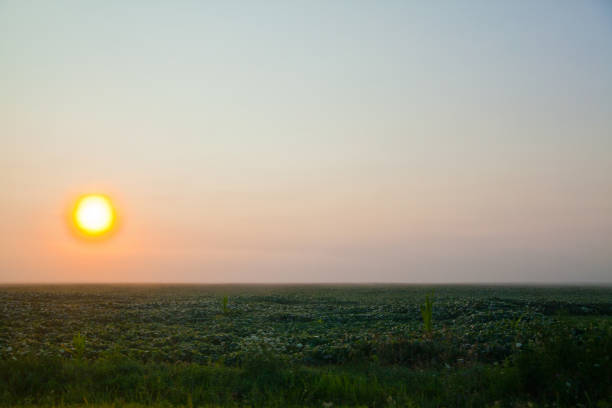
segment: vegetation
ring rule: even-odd
[[[612,406],[612,287],[526,287],[436,286],[436,308],[430,295],[422,306],[418,300],[433,288],[422,286],[221,286],[107,285],[101,286],[0,286],[0,406],[172,407],[213,406],[335,407],[344,406],[392,407],[442,407]],[[218,314],[221,296],[224,315]],[[231,314],[226,303],[232,295]]]
[[[224,315],[227,315],[229,312],[228,306],[229,298],[227,295],[224,295],[222,301],[222,310]]]
[[[431,336],[432,332],[433,308],[433,293],[430,295],[426,295],[426,300],[424,305],[421,305],[421,314],[423,318],[425,334]]]
[[[85,349],[85,337],[79,333],[73,337],[72,344],[74,352],[74,357],[80,360],[83,358]]]

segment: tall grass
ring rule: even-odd
[[[425,303],[421,305],[420,309],[424,324],[424,332],[426,336],[431,336],[433,328],[433,291],[431,294],[427,294],[426,297]]]
[[[332,407],[351,406],[488,407],[495,401],[502,401],[502,406],[525,406],[529,402],[548,404],[554,400],[558,406],[575,406],[586,401],[588,406],[610,406],[612,391],[612,334],[609,328],[591,327],[578,333],[570,327],[556,327],[541,333],[543,337],[497,366],[477,364],[452,369],[432,366],[419,369],[397,365],[357,362],[353,365],[338,365],[311,367],[287,363],[271,355],[254,356],[239,367],[182,363],[149,363],[133,360],[118,352],[108,353],[95,360],[26,356],[21,359],[0,359],[0,406],[38,405],[47,406],[82,404],[89,406],[116,403],[117,407],[132,403],[149,405],[184,406],[321,407],[323,403],[332,403]]]
[[[78,333],[73,337],[72,342],[74,353],[75,358],[80,359],[84,358],[85,347],[86,341],[84,336],[80,333]]]
[[[222,299],[222,311],[224,315],[227,315],[229,312],[228,304],[229,300],[229,297],[226,295],[224,295]]]

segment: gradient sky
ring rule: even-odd
[[[16,1],[0,1],[0,282],[131,281],[208,282],[612,282],[612,4],[608,1],[474,1],[460,2],[358,1],[166,2],[144,1]],[[62,215],[77,194],[102,191],[115,199],[124,223],[111,241],[93,244],[72,237]]]

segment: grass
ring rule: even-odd
[[[224,295],[222,299],[222,310],[224,315],[227,315],[229,312],[228,306],[229,298],[227,295]]]
[[[308,367],[285,364],[271,355],[256,355],[238,367],[229,367],[217,364],[213,365],[157,363],[144,363],[132,360],[120,354],[109,354],[92,361],[69,359],[40,359],[6,360],[0,363],[0,396],[5,405],[36,404],[43,406],[57,406],[84,403],[88,404],[137,403],[153,406],[266,406],[277,407],[320,406],[324,402],[330,402],[337,406],[487,406],[496,400],[511,404],[530,402],[540,404],[556,400],[561,406],[572,406],[581,401],[604,402],[610,396],[610,366],[601,363],[612,353],[610,339],[600,331],[584,333],[585,348],[573,342],[566,332],[560,331],[552,337],[543,336],[543,342],[516,355],[500,366],[477,364],[449,369],[414,369],[404,366],[373,363],[338,366]]]
[[[74,352],[74,357],[79,360],[83,358],[85,350],[85,345],[86,341],[84,336],[79,333],[73,337],[72,344]]]
[[[425,334],[431,336],[433,328],[432,324],[433,320],[433,293],[426,295],[426,299],[425,303],[421,307],[421,314],[423,319],[424,325],[424,330]]]
[[[335,405],[388,406],[391,400],[403,407],[418,401],[420,406],[436,406],[440,403],[453,404],[459,401],[477,403],[496,397],[501,398],[509,390],[497,389],[485,395],[475,390],[492,388],[488,385],[494,378],[497,383],[500,371],[482,367],[471,367],[469,376],[453,371],[394,369],[392,379],[381,366],[336,368],[274,367],[267,361],[253,362],[243,368],[195,365],[145,364],[127,360],[101,360],[85,364],[74,361],[35,361],[9,362],[1,369],[11,374],[3,377],[2,400],[10,405],[26,402],[52,406],[60,404],[129,402],[177,405],[191,405],[242,406],[321,406],[322,402],[331,402]],[[438,389],[440,383],[446,384],[446,391],[441,393]]]
[[[612,391],[612,288],[436,287],[436,308],[428,295],[424,306],[417,302],[432,287],[410,286],[243,286],[75,286],[15,287],[0,287],[0,406],[176,407],[320,407],[357,406],[380,407],[433,407],[610,406]],[[232,310],[220,319],[218,298],[232,297]]]

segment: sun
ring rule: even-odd
[[[113,228],[116,222],[116,213],[111,201],[107,196],[100,194],[87,194],[79,198],[76,203],[72,212],[72,222],[81,234],[91,237],[100,237],[109,233]]]

